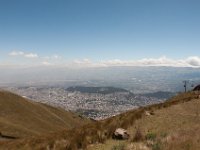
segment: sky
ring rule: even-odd
[[[98,66],[137,65],[145,65],[189,66],[200,67],[200,0],[105,0],[0,0],[0,65],[58,65]]]

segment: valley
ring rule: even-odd
[[[82,115],[88,118],[93,118],[91,119],[99,120],[114,116],[123,112],[143,106],[162,102],[171,97],[175,95],[175,93],[169,92],[160,92],[145,94],[135,94],[127,90],[121,88],[107,87],[92,87],[77,86],[73,87],[64,88],[60,87],[43,87],[45,88],[37,87],[10,87],[5,89],[13,92],[31,100],[42,103],[72,111]]]

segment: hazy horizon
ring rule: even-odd
[[[151,90],[151,84],[157,83],[153,89],[173,90],[177,90],[183,80],[192,80],[192,82],[199,82],[200,57],[199,53],[200,47],[199,41],[200,37],[199,31],[200,20],[198,19],[200,14],[199,1],[177,0],[162,1],[158,0],[151,1],[147,0],[141,1],[126,0],[122,2],[121,0],[103,0],[99,1],[87,0],[70,1],[40,0],[29,1],[21,0],[17,1],[13,0],[2,0],[0,3],[0,49],[0,86],[9,85],[11,86],[16,85],[58,85],[62,86],[77,85],[116,86],[130,89],[145,90]]]

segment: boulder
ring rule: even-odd
[[[145,111],[145,115],[148,116],[154,115],[154,112],[152,111]]]
[[[128,131],[122,128],[117,128],[113,134],[113,139],[124,140],[128,139],[129,138],[129,134],[126,132]]]
[[[149,111],[145,111],[145,115],[148,116],[152,115],[151,114]]]

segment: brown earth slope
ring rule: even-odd
[[[163,150],[200,150],[200,141],[199,137],[200,131],[200,116],[199,118],[200,110],[200,103],[199,94],[195,92],[186,93],[180,94],[167,101],[163,103],[148,106],[133,110],[127,112],[108,119],[84,125],[85,126],[51,134],[44,136],[27,138],[0,142],[0,149],[11,150],[13,149],[18,150],[77,150],[83,149],[82,150],[88,149],[91,150]],[[115,129],[120,127],[127,129],[130,134],[130,140],[121,141],[113,140],[112,135]],[[147,110],[152,115],[147,115]]]
[[[76,115],[72,113],[59,108],[55,108],[44,104],[34,102],[23,98],[10,92],[0,91],[0,132],[4,135],[16,137],[26,137],[38,135],[42,135],[48,133],[55,132],[66,129],[70,129],[74,127],[80,126],[84,124],[89,122],[90,121],[86,119]]]

